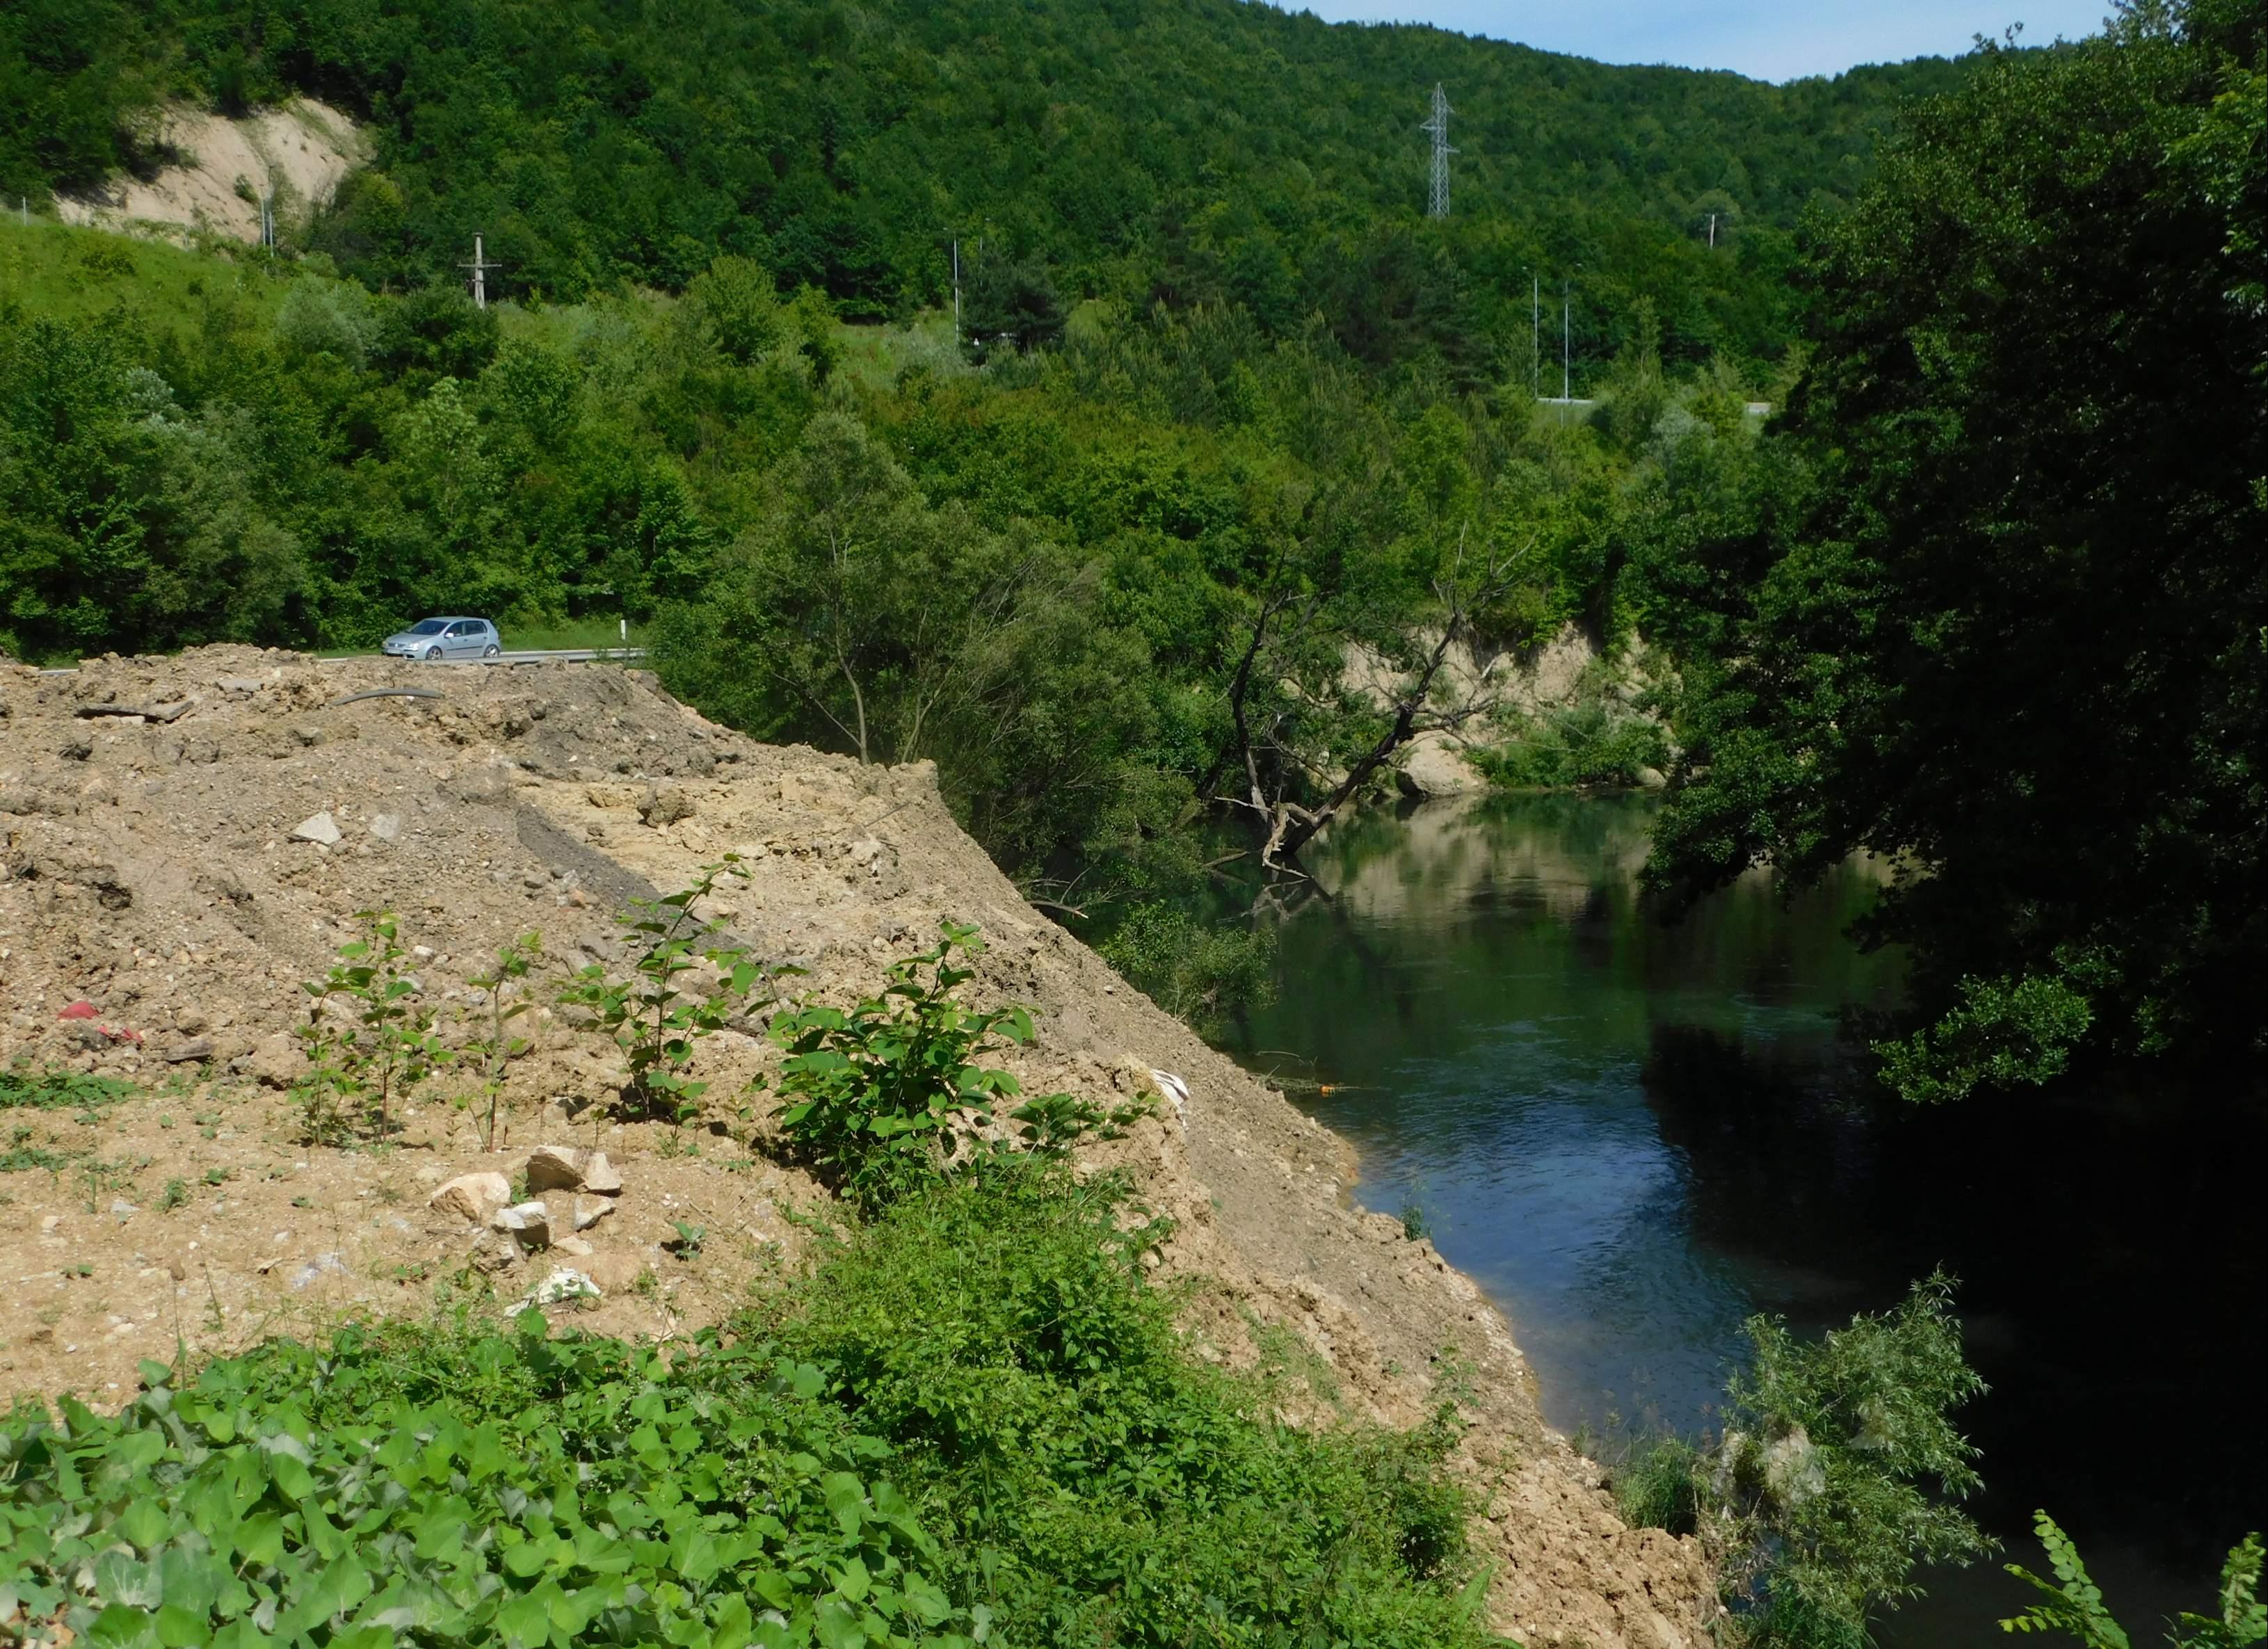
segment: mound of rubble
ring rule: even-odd
[[[370,910],[389,910],[445,1036],[476,1033],[476,977],[509,940],[541,935],[530,1000],[549,1005],[569,971],[630,961],[618,917],[629,902],[684,888],[729,853],[740,868],[696,909],[753,956],[804,969],[793,990],[841,1004],[873,991],[887,962],[930,943],[943,918],[979,924],[990,947],[967,994],[1032,1008],[1038,1043],[1010,1064],[1031,1092],[1159,1102],[1127,1136],[1082,1155],[1131,1172],[1147,1204],[1179,1222],[1163,1263],[1198,1280],[1187,1322],[1200,1354],[1248,1365],[1258,1325],[1296,1332],[1329,1367],[1312,1408],[1410,1424],[1439,1401],[1432,1372],[1453,1359],[1478,1397],[1468,1462],[1491,1491],[1483,1542],[1498,1563],[1491,1600],[1498,1627],[1531,1644],[1699,1645],[1712,1588],[1693,1542],[1619,1525],[1591,1467],[1542,1426],[1528,1369],[1500,1315],[1425,1241],[1351,1204],[1352,1157],[1344,1144],[1155,1008],[1024,901],[951,820],[927,764],[889,769],[756,743],[705,721],[641,672],[598,664],[446,667],[212,647],[173,659],[92,659],[70,676],[0,664],[0,1065],[78,1076],[57,1105],[0,1109],[0,1279],[13,1302],[0,1336],[0,1380],[17,1392],[115,1399],[134,1388],[137,1360],[316,1331],[346,1314],[545,1302],[594,1330],[667,1340],[722,1318],[798,1268],[827,1193],[764,1152],[761,1110],[738,1097],[777,1056],[751,1019],[699,1044],[710,1111],[687,1128],[613,1120],[621,1064],[613,1045],[544,1005],[515,1022],[530,1046],[509,1064],[494,1150],[482,1150],[473,1073],[446,1069],[407,1095],[388,1142],[350,1150],[311,1145],[294,1094],[309,992]]]

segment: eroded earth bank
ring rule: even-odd
[[[883,770],[800,748],[771,748],[708,723],[637,671],[576,665],[443,669],[216,646],[173,659],[91,660],[76,676],[0,671],[0,1061],[110,1075],[137,1085],[122,1104],[1,1113],[0,1242],[7,1299],[0,1373],[11,1391],[122,1400],[142,1358],[216,1353],[361,1312],[419,1313],[477,1278],[508,1303],[570,1264],[602,1291],[578,1323],[600,1332],[668,1339],[719,1319],[799,1263],[822,1188],[726,1131],[607,1121],[615,1049],[543,1008],[518,1022],[533,1046],[510,1066],[500,1149],[484,1153],[461,1096],[474,1079],[447,1071],[416,1090],[397,1145],[348,1151],[307,1146],[291,1094],[308,996],[365,909],[390,909],[446,1030],[472,1017],[471,980],[514,935],[541,930],[540,1000],[573,968],[627,958],[615,917],[629,900],[682,888],[727,852],[748,867],[703,910],[759,957],[806,968],[792,990],[842,1005],[876,990],[887,962],[924,946],[943,918],[980,924],[988,944],[970,997],[1031,1007],[1037,1046],[1012,1064],[1027,1088],[1114,1103],[1159,1091],[1153,1070],[1179,1075],[1188,1091],[1081,1161],[1129,1169],[1148,1205],[1178,1222],[1162,1263],[1196,1284],[1185,1325],[1199,1355],[1247,1365],[1267,1330],[1291,1330],[1318,1359],[1306,1421],[1362,1415],[1407,1426],[1449,1390],[1467,1391],[1474,1417],[1462,1465],[1484,1490],[1494,1623],[1527,1643],[1668,1648],[1701,1643],[1712,1587],[1693,1543],[1619,1524],[1592,1468],[1540,1422],[1532,1378],[1506,1322],[1428,1243],[1352,1204],[1348,1147],[1155,1007],[1025,902],[952,821],[926,765]],[[548,1248],[432,1204],[435,1189],[469,1171],[523,1176],[534,1147],[603,1152],[622,1182],[617,1196],[529,1186],[551,1211]],[[779,1057],[753,1019],[701,1044],[696,1071],[728,1097]],[[682,1221],[708,1233],[695,1253],[673,1241]]]

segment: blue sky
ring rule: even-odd
[[[2099,32],[2110,0],[1279,0],[1289,10],[1308,10],[1329,20],[1417,21],[1617,63],[1663,63],[1724,70],[1775,82],[1809,74],[1831,74],[1861,63],[1900,61],[1919,55],[1954,55],[1968,49],[1974,34],[1999,37],[2011,22],[2022,21],[2026,44],[2046,44],[2059,35],[2073,40]]]

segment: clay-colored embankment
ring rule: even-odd
[[[1710,1586],[1692,1544],[1620,1526],[1587,1465],[1540,1424],[1531,1376],[1504,1320],[1426,1244],[1351,1204],[1347,1147],[1160,1012],[1025,902],[948,816],[926,766],[888,770],[754,742],[706,723],[640,674],[595,666],[448,669],[211,647],[170,660],[95,660],[74,678],[0,670],[0,1056],[130,1078],[143,1096],[92,1112],[11,1110],[0,1145],[30,1166],[0,1175],[0,1281],[11,1303],[0,1336],[0,1381],[16,1391],[130,1392],[137,1358],[219,1350],[358,1310],[413,1311],[482,1277],[507,1302],[570,1263],[606,1291],[586,1325],[612,1333],[674,1336],[720,1316],[799,1257],[798,1210],[824,1199],[812,1182],[721,1137],[603,1121],[611,1050],[547,1012],[522,1020],[535,1046],[511,1067],[505,1148],[485,1157],[452,1097],[472,1086],[469,1072],[440,1077],[411,1098],[399,1145],[347,1152],[303,1145],[288,1095],[305,994],[364,909],[393,909],[446,1029],[469,1033],[468,978],[511,935],[540,928],[550,972],[625,955],[611,917],[624,899],[688,885],[702,864],[736,851],[751,872],[706,911],[762,956],[807,968],[797,989],[847,1001],[951,917],[981,924],[990,942],[974,995],[1031,1004],[1041,1034],[1019,1071],[1029,1088],[1108,1099],[1149,1090],[1152,1068],[1179,1073],[1191,1093],[1094,1155],[1131,1169],[1149,1204],[1180,1222],[1165,1263],[1201,1280],[1189,1328],[1202,1354],[1248,1363],[1257,1323],[1292,1329],[1329,1366],[1312,1408],[1408,1424],[1424,1415],[1458,1365],[1477,1410],[1466,1465],[1490,1497],[1479,1538],[1498,1565],[1492,1609],[1500,1628],[1533,1645],[1698,1645]],[[428,1203],[443,1180],[487,1167],[512,1174],[541,1143],[604,1150],[623,1182],[613,1197],[549,1193],[555,1248],[537,1254]],[[775,1056],[759,1036],[732,1032],[703,1045],[698,1073],[728,1097]],[[669,1247],[680,1221],[704,1230],[697,1255]],[[438,693],[339,702],[381,688]]]
[[[146,178],[119,177],[98,195],[57,197],[57,213],[66,223],[180,239],[191,232],[203,232],[252,245],[261,240],[261,197],[269,197],[280,224],[302,223],[314,209],[328,202],[346,173],[367,158],[367,143],[349,115],[309,98],[237,119],[185,107],[168,107],[158,119],[157,140],[182,158]]]

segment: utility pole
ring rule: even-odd
[[[500,269],[504,265],[485,261],[482,235],[475,233],[475,259],[468,264],[460,265],[471,270],[471,292],[477,308],[485,309],[485,273],[490,269]]]
[[[1429,217],[1444,220],[1449,213],[1449,177],[1448,157],[1456,151],[1447,143],[1449,118],[1452,113],[1443,85],[1438,82],[1432,92],[1431,118],[1419,128],[1432,136]]]
[[[1540,276],[1532,270],[1532,334],[1531,354],[1531,395],[1535,397],[1540,390]]]
[[[1715,242],[1717,220],[1719,214],[1712,210],[1709,215],[1709,247],[1713,249]]]

